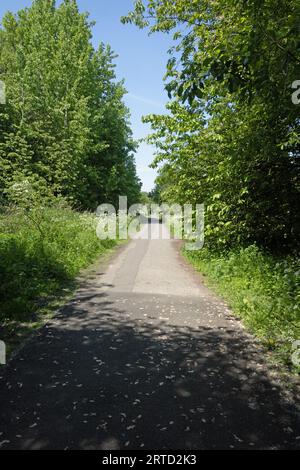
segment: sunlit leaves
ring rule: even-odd
[[[78,207],[93,208],[104,200],[114,202],[118,193],[127,195],[135,202],[139,196],[140,184],[136,175],[132,153],[135,148],[131,134],[128,111],[123,102],[125,91],[123,84],[116,82],[114,61],[115,55],[108,46],[100,44],[96,51],[91,44],[91,25],[86,14],[80,14],[76,1],[63,1],[57,8],[54,1],[36,0],[29,9],[22,10],[15,16],[9,13],[2,20],[3,28],[0,32],[0,77],[7,85],[7,105],[0,108],[0,158],[1,177],[0,182],[0,192],[5,195],[5,190],[13,181],[16,175],[22,174],[25,179],[32,174],[47,182],[54,195],[63,195]]]
[[[144,2],[145,9],[138,13],[148,19],[149,31],[172,31],[174,43],[167,66],[166,87],[171,102],[168,106],[169,116],[150,116],[145,120],[151,123],[154,132],[148,141],[156,146],[157,152],[153,165],[159,168],[158,181],[162,195],[165,199],[177,202],[202,202],[206,203],[207,225],[206,241],[211,247],[222,248],[242,243],[256,242],[275,250],[292,249],[297,243],[300,224],[297,208],[299,204],[299,109],[291,101],[291,83],[300,76],[299,59],[299,19],[296,2],[275,0],[245,2],[241,0],[219,0],[213,1],[162,0]],[[133,12],[130,20],[134,22],[137,17]]]

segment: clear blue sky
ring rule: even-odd
[[[117,75],[119,79],[124,78],[127,91],[126,103],[130,110],[134,138],[140,138],[146,136],[149,131],[149,127],[141,123],[141,116],[153,113],[163,113],[165,104],[167,100],[167,95],[164,89],[163,77],[167,60],[167,51],[171,44],[171,40],[168,35],[156,34],[149,37],[146,30],[140,30],[134,26],[121,24],[120,17],[128,13],[132,8],[134,0],[77,0],[81,11],[89,11],[91,20],[97,21],[93,31],[93,40],[95,47],[101,41],[110,44],[119,57],[116,59],[117,67]],[[147,167],[152,162],[153,148],[146,144],[142,144],[136,154],[137,169],[145,191],[151,191],[156,173]],[[24,7],[31,5],[31,0],[2,0],[0,6],[0,19],[7,10],[15,12]]]

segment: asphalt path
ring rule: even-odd
[[[106,266],[100,264],[81,285],[71,301],[66,304],[49,323],[38,332],[0,372],[0,449],[144,449],[148,450],[209,449],[300,449],[299,413],[296,406],[298,397],[291,391],[287,392],[280,375],[266,360],[265,353],[256,340],[248,334],[222,301],[212,294],[201,282],[200,278],[180,255],[177,241],[171,240],[134,240],[121,248]]]

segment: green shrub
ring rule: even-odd
[[[33,320],[38,309],[46,302],[48,297],[53,294],[66,283],[74,278],[82,268],[87,266],[99,255],[115,245],[116,241],[110,240],[100,241],[96,235],[96,216],[88,213],[79,213],[67,208],[60,207],[56,208],[36,206],[32,210],[14,209],[1,214],[0,219],[0,321],[7,322],[13,320],[25,322]]]

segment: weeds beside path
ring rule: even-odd
[[[255,245],[251,247],[223,255],[215,255],[205,249],[198,252],[184,251],[184,255],[193,265],[199,271],[205,276],[208,286],[212,288],[227,301],[235,314],[240,317],[251,332],[257,336],[268,349],[274,352],[273,356],[276,361],[282,362],[297,373],[300,369],[291,362],[293,346],[300,337],[300,267],[298,258],[289,257],[278,259],[262,252]]]
[[[0,215],[0,339],[6,342],[8,356],[17,348],[24,339],[43,324],[74,290],[76,286],[76,277],[82,269],[94,262],[98,257],[107,253],[117,245],[118,241],[110,240],[100,241],[96,235],[96,218],[94,214],[88,213],[80,213],[67,208],[44,208],[35,213],[31,219],[22,211],[13,210]]]

